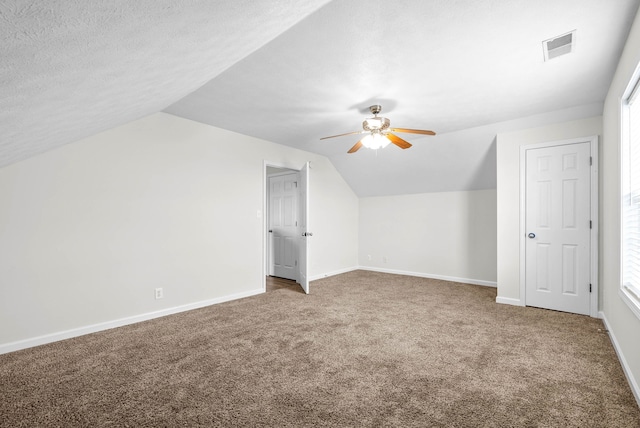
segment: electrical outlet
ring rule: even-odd
[[[387,263],[387,258],[385,255],[383,258],[383,263]]]
[[[162,299],[163,297],[163,288],[156,288],[155,291],[155,299]]]
[[[368,262],[369,261],[373,260],[372,259],[372,256],[371,255],[367,255]]]

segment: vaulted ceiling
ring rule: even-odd
[[[408,0],[391,2],[379,0],[272,0],[266,3],[247,0],[192,1],[162,0],[94,2],[71,0],[53,2],[12,0],[0,2],[0,95],[0,167],[159,111],[165,112],[270,141],[326,155],[359,196],[490,188],[495,187],[495,136],[497,132],[556,121],[599,115],[606,92],[640,0]],[[436,137],[402,134],[414,146],[406,151],[393,146],[377,151],[362,149],[353,155],[345,152],[361,138],[354,135],[319,141],[321,137],[359,130],[371,104],[381,104],[393,127],[433,129]],[[575,52],[544,62],[542,41],[575,30]]]

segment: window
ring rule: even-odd
[[[636,72],[635,77],[632,81],[626,96],[622,99],[622,140],[621,161],[622,183],[621,189],[622,209],[622,286],[621,290],[623,298],[629,305],[639,318],[640,316],[640,81]]]

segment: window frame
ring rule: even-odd
[[[629,161],[628,156],[630,141],[630,105],[637,103],[636,106],[640,109],[640,64],[638,64],[620,100],[620,124],[619,167],[619,176],[620,180],[619,195],[620,219],[620,229],[619,233],[620,241],[620,247],[619,294],[621,298],[630,308],[636,317],[640,319],[640,295],[637,290],[633,290],[624,283],[625,255],[625,242],[624,238],[625,228],[625,197],[624,193],[625,180],[630,180],[626,172],[629,168],[624,168],[624,163]]]

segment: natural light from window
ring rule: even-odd
[[[637,316],[640,317],[640,81],[636,72],[635,76],[629,87],[627,94],[622,101],[622,148],[621,152],[622,192],[621,197],[622,201],[622,283],[621,290],[623,298],[629,305]]]

